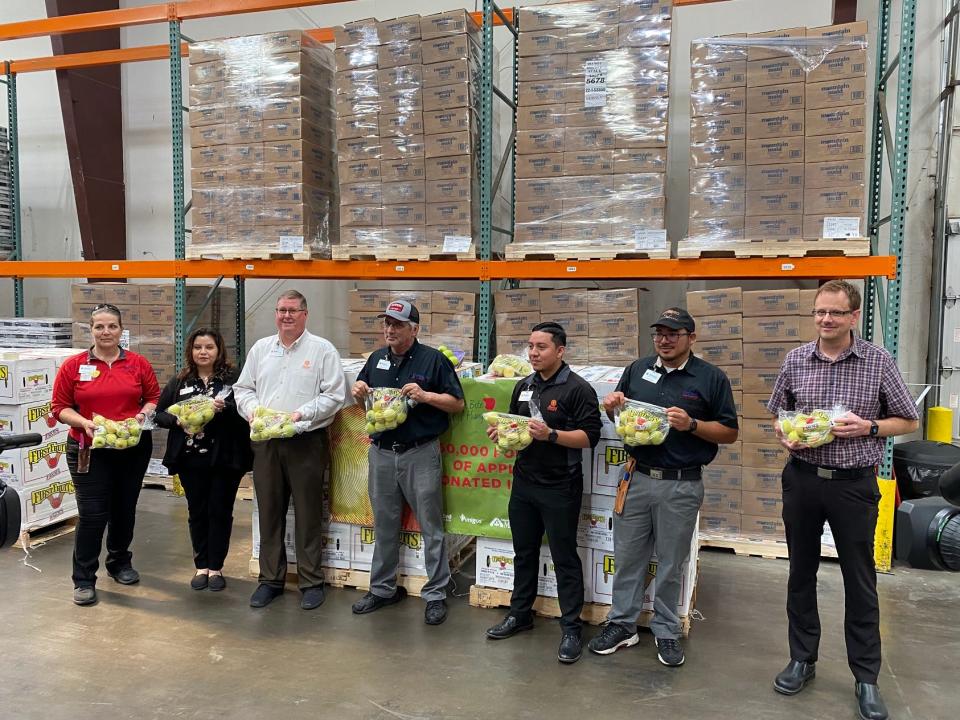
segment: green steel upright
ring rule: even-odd
[[[181,37],[179,20],[173,19],[169,23],[170,85],[172,140],[174,250],[175,260],[181,260],[185,258],[184,168],[182,62],[180,50]],[[175,277],[174,349],[176,368],[179,372],[182,366],[184,353],[185,299],[185,281],[183,277]]]
[[[22,260],[22,235],[20,205],[19,159],[17,91],[17,76],[10,71],[9,62],[6,68],[7,99],[8,105],[8,170],[10,186],[10,211],[13,252],[9,259],[17,261]],[[22,277],[14,277],[14,311],[16,317],[24,317],[24,286]]]

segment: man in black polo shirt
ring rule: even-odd
[[[638,643],[636,625],[642,608],[644,585],[651,554],[658,556],[653,617],[650,626],[656,641],[659,661],[670,667],[684,664],[680,622],[677,611],[681,586],[680,568],[686,559],[703,497],[701,469],[716,457],[718,444],[734,443],[738,435],[737,417],[730,382],[720,369],[691,354],[696,337],[694,319],[682,308],[667,308],[652,326],[656,354],[634,362],[625,371],[616,389],[603,400],[608,413],[624,404],[625,397],[666,408],[670,430],[662,445],[628,447],[633,471],[620,483],[614,517],[614,543],[616,570],[613,582],[613,600],[606,628],[588,644],[591,651],[603,656]]]
[[[446,620],[446,588],[451,577],[444,545],[443,509],[439,436],[448,428],[448,414],[461,412],[464,406],[463,391],[453,366],[443,354],[418,342],[419,311],[406,300],[394,300],[381,315],[387,346],[371,354],[352,389],[353,397],[361,404],[372,387],[392,387],[417,404],[408,412],[407,420],[395,429],[373,434],[368,456],[369,469],[368,484],[374,519],[375,543],[370,576],[370,591],[352,606],[354,614],[364,614],[401,601],[406,595],[406,589],[397,585],[400,545],[401,518],[404,500],[411,505],[421,529],[428,579],[420,595],[426,601],[425,622],[434,626]]]
[[[543,536],[546,531],[557,579],[562,636],[557,659],[563,663],[574,663],[582,656],[581,615],[584,599],[583,570],[577,550],[577,531],[582,495],[582,449],[595,447],[600,438],[601,422],[595,390],[563,361],[567,335],[559,324],[547,322],[534,326],[530,336],[528,354],[534,373],[517,383],[511,399],[510,413],[532,417],[531,403],[539,409],[543,420],[530,420],[529,431],[534,442],[518,453],[514,463],[514,477],[508,509],[514,549],[514,583],[510,611],[503,621],[487,630],[490,639],[503,639],[533,627],[532,610],[537,593],[540,550]],[[496,426],[487,429],[491,440],[497,440]]]

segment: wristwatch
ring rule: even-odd
[[[696,431],[698,426],[698,422],[696,418],[691,418],[691,423],[688,431],[692,433]]]
[[[879,431],[879,424],[875,421],[871,421],[871,424],[869,432],[869,437],[878,437]]]
[[[558,432],[555,430],[551,430],[548,436],[548,441],[552,443],[556,443],[558,439]]]

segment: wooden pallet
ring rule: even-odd
[[[74,532],[78,523],[78,517],[71,517],[37,529],[22,531],[14,547],[25,549],[38,547],[58,538]]]
[[[598,247],[588,248],[583,248],[579,250],[550,251],[540,247],[532,247],[521,244],[511,244],[506,246],[506,260],[540,260],[563,261],[589,260],[634,259],[668,259],[672,256],[669,249],[645,251],[625,251],[612,248],[606,249]]]
[[[699,547],[705,548],[733,550],[736,555],[741,556],[758,557],[768,559],[789,559],[786,542],[769,539],[757,539],[740,536],[733,536],[705,534],[701,531],[699,538]],[[821,549],[821,557],[833,559],[838,558],[836,549],[822,544]]]
[[[487,608],[510,607],[511,590],[472,585],[470,589],[469,602],[473,607]],[[585,622],[592,625],[600,625],[605,622],[611,606],[607,604],[595,603],[585,603],[580,618]],[[558,618],[561,614],[558,598],[539,596],[535,600],[533,609],[536,614],[543,617]],[[638,620],[638,625],[648,628],[653,616],[653,611],[643,611]],[[685,616],[680,618],[683,636],[688,636],[690,628],[690,616]]]
[[[435,246],[424,247],[410,246],[393,246],[387,245],[379,247],[344,245],[332,246],[332,259],[337,260],[365,260],[388,261],[441,260],[476,260],[476,251],[472,247],[468,251],[456,253],[445,253],[439,248]]]
[[[293,253],[287,253],[275,252],[252,246],[245,247],[241,246],[224,251],[189,245],[185,248],[185,259],[238,260],[294,260],[301,261],[319,259],[329,259],[329,252],[324,252],[309,250]]]
[[[860,257],[870,255],[870,240],[863,238],[849,239],[797,240],[764,240],[724,242],[715,245],[690,243],[684,241],[678,242],[677,258],[737,258],[760,257],[767,258],[790,257],[841,257],[845,256]]]

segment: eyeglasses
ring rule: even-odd
[[[690,333],[679,333],[675,332],[671,333],[654,332],[649,334],[654,342],[664,342],[664,341],[672,343],[677,341],[680,337],[682,337],[690,335]]]
[[[855,311],[849,310],[813,310],[811,314],[818,319],[823,319],[829,315],[835,318],[842,318],[850,315]]]
[[[276,310],[276,314],[281,316],[288,315],[293,316],[306,311],[302,308],[300,309],[278,308]]]
[[[396,320],[384,319],[382,322],[382,327],[385,328],[389,327],[394,328],[401,328],[406,327],[411,324],[409,322]]]
[[[102,310],[108,310],[113,312],[119,314],[120,312],[119,308],[112,304],[106,303],[102,303],[95,306],[92,312],[96,312]]]

